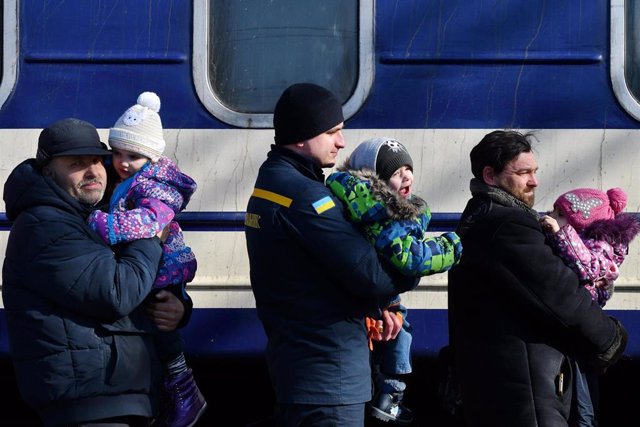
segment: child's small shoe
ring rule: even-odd
[[[401,425],[410,425],[412,422],[414,417],[412,411],[402,404],[403,392],[378,392],[369,407],[369,412],[371,416],[385,422],[392,422]]]
[[[163,421],[166,427],[193,427],[205,410],[207,406],[204,396],[201,393],[195,382],[191,369],[174,378],[168,377],[164,382],[165,391],[168,396],[167,409],[168,409]]]

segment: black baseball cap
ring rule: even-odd
[[[36,158],[36,162],[40,167],[48,162],[50,158],[62,156],[88,156],[92,155],[105,156],[112,155],[105,144],[101,142],[96,127],[90,123],[76,118],[66,118],[55,122],[44,129],[39,136]]]

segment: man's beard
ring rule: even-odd
[[[526,192],[521,192],[520,194],[514,195],[514,196],[520,200],[527,206],[532,209],[535,203],[535,193],[532,189],[532,191]]]
[[[94,190],[86,191],[82,190],[82,186],[91,183],[101,183],[101,181],[97,179],[93,179],[89,180],[83,181],[78,185],[78,201],[83,204],[91,207],[95,206],[103,199],[105,191],[105,186],[103,183],[100,190]],[[97,194],[97,196],[93,196]]]
[[[522,190],[515,190],[505,185],[498,186],[503,190],[508,193],[512,196],[526,205],[527,207],[532,208],[535,203],[535,188],[528,189]]]
[[[100,196],[97,199],[93,197],[89,197],[88,195],[79,194],[78,201],[82,204],[87,206],[92,207],[96,206],[102,199],[104,195],[103,191]]]

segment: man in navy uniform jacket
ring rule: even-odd
[[[399,321],[384,309],[393,294],[415,288],[418,280],[401,276],[391,266],[382,266],[374,249],[345,217],[342,206],[324,184],[323,168],[334,166],[338,151],[346,146],[342,135],[343,119],[341,104],[331,92],[317,85],[302,83],[290,86],[281,95],[274,112],[275,143],[260,169],[247,209],[245,225],[252,288],[255,296],[258,314],[268,337],[267,362],[277,399],[276,418],[277,425],[352,426],[364,425],[364,404],[371,399],[371,377],[365,315],[377,314],[385,322],[384,339],[395,337],[400,327]]]

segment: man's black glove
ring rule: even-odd
[[[597,367],[601,368],[603,372],[610,366],[616,363],[622,355],[626,347],[628,338],[627,331],[617,319],[611,317],[615,324],[616,330],[616,335],[612,344],[606,351],[596,356],[594,363]]]

